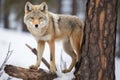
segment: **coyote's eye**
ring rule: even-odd
[[[41,18],[43,17],[39,17],[39,20],[43,19]]]

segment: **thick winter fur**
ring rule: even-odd
[[[34,5],[29,2],[27,2],[25,6],[25,10],[24,21],[27,26],[28,29],[35,38],[37,42],[37,49],[38,51],[36,64],[31,66],[30,68],[37,69],[39,69],[38,68],[40,64],[44,49],[45,45],[45,41],[46,42],[49,44],[50,50],[50,70],[53,74],[54,73],[56,72],[55,59],[55,41],[57,40],[61,40],[63,42],[63,46],[64,50],[67,54],[71,56],[72,60],[71,64],[68,69],[64,70],[63,71],[63,72],[67,72],[71,71],[73,67],[74,67],[76,63],[80,58],[80,53],[81,45],[83,37],[83,33],[84,25],[82,21],[77,17],[75,16],[59,14],[55,14],[51,12],[48,11],[48,7],[46,3],[44,2],[39,5]]]

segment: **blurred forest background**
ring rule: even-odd
[[[27,1],[29,1],[34,4],[39,4],[43,1],[47,1],[46,2],[48,5],[49,11],[51,11],[55,13],[62,14],[67,14],[76,15],[80,17],[81,19],[85,20],[86,4],[87,0],[0,0],[0,28],[9,29],[15,30],[21,32],[27,32],[26,26],[23,21],[24,11],[24,7]],[[116,56],[120,57],[120,0],[119,0],[118,7],[118,20],[117,29],[116,34],[117,32],[116,43]]]

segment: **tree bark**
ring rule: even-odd
[[[118,0],[88,0],[87,7],[86,19],[85,24],[85,29],[84,42],[82,48],[82,59],[80,68],[78,73],[80,74],[76,76],[76,80],[115,80],[115,47],[116,35],[116,31],[117,13],[117,4]]]

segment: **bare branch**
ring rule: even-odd
[[[0,71],[3,70],[4,67],[6,63],[10,57],[13,51],[14,50],[10,50],[11,43],[9,43],[8,50],[8,51],[5,58],[3,63],[2,64],[0,68]]]

